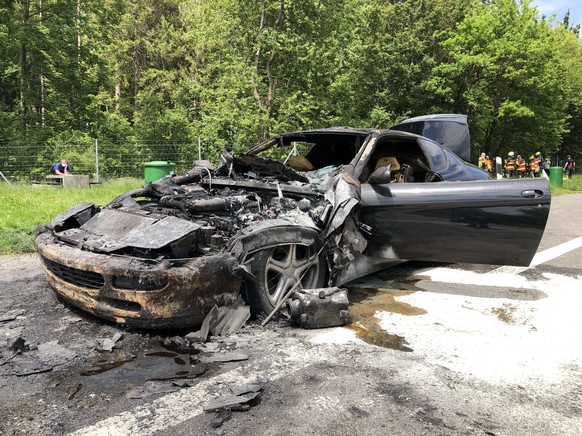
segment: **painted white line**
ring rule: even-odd
[[[542,264],[579,248],[582,247],[582,237],[579,237],[537,253],[536,253],[531,262],[529,267],[502,266],[490,272],[492,273],[501,273],[518,274],[538,265]]]
[[[536,254],[531,262],[530,267],[539,265],[569,252],[582,247],[582,236],[566,242],[559,245],[545,250]]]
[[[101,421],[94,425],[77,430],[72,435],[124,436],[131,434],[148,435],[177,425],[187,420],[203,414],[203,406],[217,397],[217,386],[223,385],[222,390],[229,386],[251,383],[272,381],[287,376],[319,361],[329,360],[329,356],[321,355],[317,347],[294,346],[285,348],[285,355],[279,355],[279,360],[269,360],[270,367],[265,370],[260,370],[260,364],[266,362],[258,362],[244,364],[230,371],[200,382],[196,385],[162,397],[153,401],[148,404],[136,407]]]

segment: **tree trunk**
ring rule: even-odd
[[[19,106],[19,111],[21,134],[24,139],[27,133],[27,92],[26,87],[27,87],[29,71],[28,59],[28,50],[25,38],[23,38],[20,43],[20,73]],[[22,24],[24,28],[30,17],[30,0],[24,0],[22,3]]]

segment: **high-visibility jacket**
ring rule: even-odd
[[[530,160],[529,165],[531,171],[538,172],[540,169],[540,163],[538,159],[536,158],[534,158]]]
[[[486,159],[485,164],[485,170],[487,171],[491,171],[492,169],[492,163],[491,159]]]
[[[486,166],[486,158],[484,157],[479,157],[479,165],[478,163],[479,168],[484,169]]]
[[[507,171],[511,171],[515,170],[515,166],[516,160],[514,157],[508,157],[505,161],[505,168]]]
[[[521,172],[526,172],[526,163],[525,159],[520,159],[518,162],[518,171]]]

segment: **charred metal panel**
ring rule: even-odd
[[[81,227],[80,230],[85,233],[84,245],[107,253],[119,250],[126,247],[132,247],[144,249],[158,249],[171,244],[197,231],[202,226],[198,224],[171,216],[166,216],[161,219],[124,212],[118,210],[104,209]],[[78,234],[80,232],[68,232]],[[63,237],[67,236],[66,232]]]
[[[85,202],[71,208],[54,218],[51,222],[52,227],[61,229],[81,226],[86,222],[97,212],[98,208],[91,202]]]
[[[239,167],[243,172],[254,171],[258,174],[269,176],[275,176],[284,181],[287,180],[294,181],[307,182],[308,180],[302,175],[289,167],[278,161],[255,156],[253,155],[244,154],[234,158],[234,164]]]
[[[200,325],[208,312],[215,305],[221,306],[233,303],[238,299],[241,282],[238,263],[232,255],[224,253],[189,259],[182,262],[143,260],[129,257],[113,256],[83,251],[56,243],[48,231],[38,236],[36,243],[49,283],[56,293],[71,304],[93,314],[114,322],[144,328],[192,327]],[[98,280],[91,288],[69,277],[69,272],[87,272],[89,276],[103,277],[103,285]],[[162,289],[152,289],[151,283],[166,283]],[[134,289],[127,289],[130,283],[137,285]]]
[[[338,288],[321,288],[317,289],[305,289],[296,291],[293,300],[287,303],[290,315],[292,320],[303,328],[309,329],[314,328],[321,328],[347,325],[350,321],[348,307],[349,303],[347,294],[347,290]]]

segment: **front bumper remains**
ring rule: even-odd
[[[231,304],[238,299],[242,279],[237,273],[239,265],[235,257],[226,252],[182,260],[154,260],[90,252],[58,242],[52,232],[47,230],[37,236],[36,245],[50,285],[57,294],[70,304],[95,315],[114,322],[141,328],[181,328],[199,326],[212,307]]]

